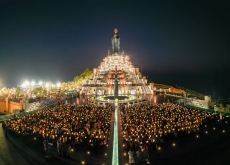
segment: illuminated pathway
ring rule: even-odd
[[[114,119],[114,131],[113,146],[113,152],[112,161],[112,165],[119,165],[119,161],[118,157],[119,159],[118,152],[118,117],[117,113],[118,109],[118,104],[115,104],[116,108],[115,106]]]

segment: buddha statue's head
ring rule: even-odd
[[[117,32],[118,34],[118,29],[116,27],[114,30],[115,35]]]

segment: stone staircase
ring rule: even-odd
[[[136,80],[137,84],[140,84],[142,88],[142,89],[145,93],[145,94],[149,95],[147,94],[152,94],[152,93],[149,86],[148,86],[144,83],[143,79],[141,79],[136,75],[134,75],[134,76]]]
[[[143,86],[146,92],[146,94],[152,94],[152,91],[151,93],[150,87],[145,84],[143,85],[145,86]]]
[[[91,92],[90,91],[91,86],[96,84],[97,83],[97,79],[99,75],[98,72],[97,72],[95,76],[94,76],[92,81],[90,81],[90,82],[86,87],[85,85],[82,89],[82,93],[85,93],[86,95]]]
[[[96,84],[98,76],[99,75],[98,72],[97,72],[93,79],[91,84],[89,85]]]

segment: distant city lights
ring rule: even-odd
[[[59,87],[61,86],[61,83],[59,81],[56,86]]]
[[[35,87],[44,86],[47,88],[51,87],[55,88],[56,87],[60,88],[62,84],[63,83],[57,82],[56,85],[51,82],[45,82],[41,81],[37,82],[33,80],[34,81],[30,81],[32,82],[26,80],[26,81],[23,82],[20,86],[24,88],[31,88]]]
[[[35,81],[32,81],[31,84],[33,87],[35,85]]]

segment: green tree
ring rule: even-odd
[[[46,93],[46,89],[42,87],[38,87],[38,88],[33,89],[33,94],[37,96],[37,95],[42,96],[44,96]]]
[[[85,70],[80,76],[75,76],[73,80],[76,84],[81,85],[85,83],[87,79],[91,79],[93,76],[93,70],[88,68],[86,69]]]
[[[16,89],[16,98],[20,96],[20,88],[18,86]]]
[[[225,106],[224,108],[223,104],[220,104],[219,106],[220,112],[224,112],[225,110]]]
[[[73,81],[76,82],[78,82],[80,78],[80,76],[75,76]]]
[[[210,99],[208,103],[211,108],[215,108],[213,107],[217,104],[216,103],[214,100]]]
[[[229,112],[230,112],[230,104],[227,104],[226,107],[226,111]]]

